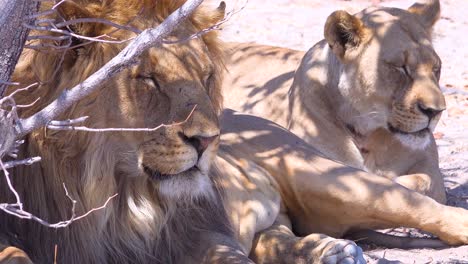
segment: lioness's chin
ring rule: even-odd
[[[207,174],[203,172],[195,166],[187,170],[176,174],[162,174],[145,170],[148,177],[155,182],[156,182],[159,190],[159,194],[166,199],[174,200],[185,199],[191,199],[203,197],[208,197],[213,195],[213,188],[211,184],[211,180]]]
[[[427,128],[412,133],[404,132],[395,128],[389,125],[389,129],[396,137],[402,144],[412,149],[418,150],[422,150],[426,148],[429,144],[431,140],[430,139],[431,131]]]

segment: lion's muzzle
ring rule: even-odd
[[[217,150],[219,139],[219,130],[218,123],[203,119],[202,125],[200,121],[207,116],[194,113],[192,119],[181,125],[173,126],[162,129],[162,131],[155,133],[142,144],[139,146],[139,167],[149,176],[154,180],[164,180],[178,176],[188,176],[201,173],[206,176],[212,160]]]

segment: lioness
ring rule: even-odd
[[[11,171],[11,178],[26,210],[50,222],[65,220],[71,217],[72,199],[76,200],[76,214],[80,215],[103,204],[111,195],[119,194],[106,208],[75,221],[67,228],[57,229],[46,227],[31,220],[23,221],[2,211],[0,215],[0,242],[21,248],[34,262],[41,263],[227,263],[252,263],[242,252],[233,234],[220,197],[219,179],[208,171],[217,151],[220,131],[218,121],[221,104],[220,87],[221,51],[214,33],[209,33],[201,37],[171,45],[163,45],[149,49],[139,59],[137,64],[111,78],[96,92],[77,103],[60,116],[61,119],[89,116],[88,126],[97,127],[155,127],[161,124],[185,120],[196,106],[188,122],[162,128],[154,132],[124,132],[94,133],[38,129],[25,138],[25,143],[21,146],[19,158],[42,156],[42,162],[29,166],[17,167]],[[40,97],[36,104],[19,112],[22,117],[30,116],[52,101],[63,91],[80,83],[117,54],[126,45],[103,42],[86,42],[76,37],[62,59],[58,50],[25,50],[12,79],[25,85],[38,81],[39,87],[30,92],[24,92],[15,97],[18,103],[29,103]],[[61,2],[57,13],[48,17],[57,23],[74,19],[70,27],[76,34],[86,37],[109,36],[113,40],[124,40],[136,34],[126,30],[118,30],[107,24],[86,21],[79,18],[99,18],[142,30],[155,26],[185,2],[172,0],[142,1],[115,0],[108,1],[77,0]],[[224,16],[224,3],[218,10],[210,11],[200,9],[188,18],[171,36],[172,40],[181,40],[211,25]],[[7,247],[0,255],[0,259],[8,263],[29,262],[28,257],[18,249]],[[14,197],[2,175],[0,202],[15,202]],[[34,45],[67,45],[40,38]],[[9,94],[17,88],[10,86]]]
[[[0,263],[30,263],[30,259],[39,263],[204,263],[250,263],[236,239],[247,230],[260,231],[270,226],[277,214],[277,208],[267,211],[255,206],[255,201],[264,201],[261,195],[250,191],[240,170],[216,170],[229,161],[227,155],[216,157],[220,132],[218,121],[222,101],[220,85],[222,64],[221,46],[214,32],[186,41],[186,38],[220,20],[224,13],[224,3],[215,11],[198,10],[171,35],[170,41],[183,40],[175,44],[164,44],[147,50],[131,68],[122,71],[102,85],[100,90],[83,99],[62,114],[59,119],[89,116],[86,125],[94,127],[152,128],[164,123],[187,120],[152,132],[120,132],[96,133],[39,129],[27,136],[20,150],[19,158],[42,156],[42,161],[31,166],[17,167],[11,171],[11,178],[26,210],[50,222],[70,219],[72,201],[67,198],[76,200],[76,215],[81,214],[101,205],[113,194],[119,194],[106,208],[80,219],[63,229],[51,229],[30,220],[23,221],[2,211],[0,219]],[[79,38],[72,39],[72,48],[63,55],[48,46],[68,43],[55,43],[47,38],[41,38],[32,44],[45,49],[24,51],[12,79],[25,85],[38,81],[39,87],[29,92],[17,94],[15,98],[18,104],[27,104],[41,97],[37,103],[19,113],[21,117],[31,116],[53,100],[63,91],[80,83],[123,49],[125,44],[83,41]],[[109,36],[113,40],[124,40],[135,35],[123,29],[118,30],[107,24],[86,21],[80,18],[98,18],[141,30],[157,25],[185,1],[161,0],[155,1],[119,0],[109,1],[77,0],[60,2],[57,9],[59,13],[46,17],[57,24],[67,19],[71,30],[84,37]],[[361,250],[352,241],[338,240],[322,235],[306,251],[290,247],[290,251],[304,259],[317,262],[335,263],[346,258],[363,262]],[[2,176],[0,202],[14,202],[13,196]],[[244,211],[251,209],[256,213],[266,212],[260,226],[250,225],[251,217]],[[241,216],[244,230],[233,229],[230,223],[238,223],[236,216]],[[277,194],[264,190],[269,200],[280,202]],[[254,200],[252,204],[238,203],[238,198]],[[231,194],[221,200],[224,185]],[[220,165],[210,172],[210,166],[213,161]],[[17,87],[10,87],[8,93],[14,92]],[[229,210],[227,216],[222,201]]]
[[[441,63],[431,44],[430,32],[439,15],[440,10],[439,1],[428,1],[426,5],[416,4],[406,10],[391,8],[368,8],[353,16],[340,10],[329,16],[325,26],[325,39],[318,43],[306,53],[287,49],[248,44],[234,45],[228,66],[229,72],[224,81],[224,87],[236,87],[236,89],[226,89],[226,107],[264,117],[286,127],[318,149],[327,157],[391,178],[408,187],[430,196],[440,202],[445,202],[445,192],[434,141],[431,133],[445,107],[445,101],[438,85]],[[252,71],[248,65],[260,64],[264,66],[261,72]]]
[[[229,73],[223,84],[225,96],[225,106],[272,120],[300,137],[304,146],[289,147],[286,155],[279,147],[294,143],[293,139],[282,142],[284,134],[267,129],[255,128],[255,119],[251,116],[245,125],[236,116],[238,128],[231,127],[231,118],[221,126],[227,131],[237,131],[238,135],[232,134],[225,144],[267,171],[282,199],[285,214],[291,221],[296,234],[305,235],[316,232],[339,236],[363,228],[380,228],[399,226],[417,227],[436,234],[448,244],[468,244],[468,213],[465,209],[446,207],[436,202],[445,203],[443,179],[438,166],[437,150],[431,133],[445,107],[445,101],[438,85],[441,63],[431,44],[430,32],[440,13],[439,1],[428,1],[424,4],[416,3],[407,10],[394,8],[372,7],[353,15],[340,10],[330,15],[325,26],[325,38],[305,53],[293,50],[248,44],[237,45],[231,55],[227,67]],[[323,155],[337,161],[377,174],[371,175],[349,169],[318,157],[305,145],[311,145]],[[296,64],[303,55],[299,68],[295,71]],[[249,136],[239,136],[243,129]],[[427,197],[408,190],[407,188],[419,192]],[[272,153],[283,154],[276,158]],[[231,143],[238,143],[235,149]]]

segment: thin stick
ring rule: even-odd
[[[15,206],[18,206],[20,209],[21,210],[23,209],[23,205],[22,205],[20,197],[18,193],[11,183],[11,178],[10,180],[9,174],[6,167],[0,159],[0,166],[4,173],[5,178],[7,182],[7,184],[10,190],[14,195],[16,199],[16,203]]]
[[[55,26],[58,28],[60,28],[80,23],[100,23],[104,24],[109,25],[116,28],[133,32],[139,34],[143,31],[136,28],[128,26],[122,25],[117,24],[105,19],[95,18],[77,18],[79,19],[74,19],[58,23]]]
[[[17,160],[5,162],[3,164],[3,168],[6,169],[12,168],[21,165],[31,165],[34,163],[39,162],[41,161],[41,157],[40,157],[36,156],[38,157],[33,157],[21,160]]]
[[[177,122],[170,124],[162,124],[157,126],[153,128],[91,128],[84,126],[71,126],[71,124],[78,123],[79,121],[83,121],[87,119],[87,117],[81,117],[77,119],[72,120],[60,121],[51,121],[46,127],[53,130],[68,130],[75,131],[98,132],[153,132],[160,129],[164,127],[168,127],[181,125],[187,122],[191,118],[197,106],[196,104],[184,121]],[[60,123],[63,122],[63,125]]]

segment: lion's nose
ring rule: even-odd
[[[188,137],[186,138],[187,142],[193,146],[197,151],[199,156],[201,156],[206,149],[210,146],[212,142],[216,140],[219,136],[220,135],[208,136],[202,136],[196,135],[198,136]]]
[[[436,108],[427,106],[423,103],[419,102],[418,105],[418,109],[430,119],[434,118],[436,116],[440,113],[446,109],[444,108]]]

